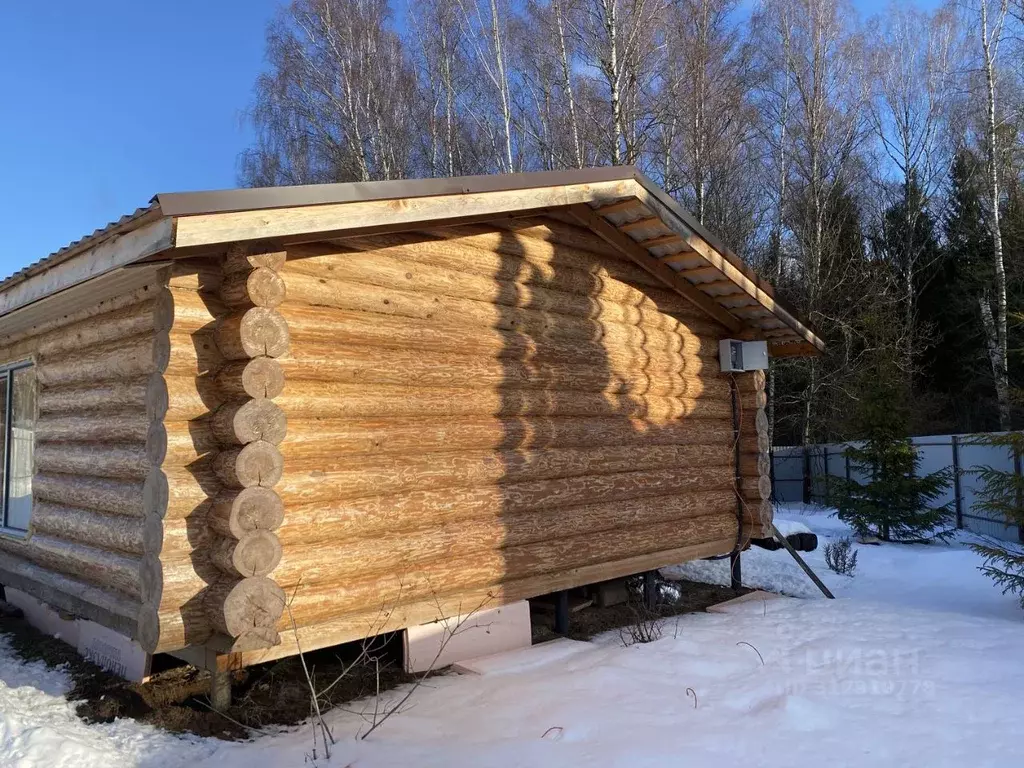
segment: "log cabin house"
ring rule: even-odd
[[[771,356],[817,355],[823,344],[759,278],[661,190],[631,167],[564,172],[159,195],[148,205],[0,282],[0,367],[4,441],[0,584],[137,641],[145,651],[248,664],[422,623],[488,600],[497,605],[692,559],[736,552],[753,536],[764,536],[771,517],[763,373],[720,373],[719,339],[766,340]]]

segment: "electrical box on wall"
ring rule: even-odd
[[[722,372],[741,372],[759,370],[764,370],[768,368],[768,358],[767,343],[763,341],[744,341],[732,339],[722,339],[720,343],[720,364]]]

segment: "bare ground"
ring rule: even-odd
[[[297,656],[233,673],[234,705],[223,715],[209,708],[209,674],[161,655],[154,658],[154,672],[147,684],[130,683],[82,658],[75,649],[58,639],[44,635],[19,618],[0,617],[0,632],[24,661],[42,661],[52,667],[64,667],[72,683],[66,698],[77,703],[76,713],[86,722],[99,723],[127,717],[174,732],[241,740],[253,735],[253,730],[275,725],[297,725],[312,716],[309,686]],[[322,711],[414,681],[416,677],[401,670],[401,635],[394,633],[375,642],[374,661],[351,664],[360,654],[361,644],[350,644],[304,654],[318,690],[323,690],[347,669],[343,678],[319,699]],[[583,641],[603,632],[628,627],[642,621],[701,610],[742,593],[724,587],[686,582],[659,582],[659,602],[653,609],[645,607],[638,598],[639,581],[631,581],[629,602],[604,608],[589,606],[572,612],[569,637]],[[553,613],[536,600],[533,613],[534,643],[556,638],[552,628]]]

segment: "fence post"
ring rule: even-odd
[[[954,494],[956,517],[956,523],[957,529],[963,529],[963,512],[961,480],[959,440],[958,435],[952,435],[951,439],[953,472]]]
[[[803,447],[803,503],[809,505],[811,502],[811,464],[809,448],[806,444]]]
[[[1015,446],[1013,450],[1014,452],[1014,471],[1016,478],[1016,493],[1015,504],[1018,511],[1024,503],[1022,498],[1020,478],[1022,473],[1022,462],[1020,453]],[[1018,541],[1024,544],[1024,527],[1018,525]]]
[[[823,446],[824,480],[823,498],[825,506],[829,506],[830,502],[830,480],[829,457],[828,447],[827,444]]]

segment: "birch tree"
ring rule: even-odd
[[[590,82],[589,95],[585,108],[589,132],[601,150],[597,161],[616,165],[640,163],[645,157],[656,122],[653,112],[654,97],[660,86],[660,64],[665,52],[663,40],[663,15],[667,7],[667,0],[580,0],[578,25],[575,30],[578,52]]]
[[[256,132],[256,146],[241,156],[241,175],[248,184],[295,184],[341,181],[362,181],[400,178],[408,174],[413,162],[414,131],[412,106],[416,99],[415,78],[401,41],[392,28],[390,11],[386,0],[296,0],[280,13],[267,32],[267,55],[271,68],[257,80],[255,102],[251,115]]]
[[[474,66],[475,80],[479,99],[470,107],[470,114],[487,138],[490,146],[494,169],[498,172],[510,173],[521,169],[521,162],[517,159],[518,143],[513,113],[513,74],[510,70],[509,55],[511,46],[508,33],[511,11],[507,0],[456,0],[460,10],[460,17]]]
[[[1007,284],[1001,225],[1001,206],[1002,202],[999,148],[999,130],[1001,125],[999,76],[1000,54],[1008,11],[1008,0],[974,0],[974,33],[979,44],[984,98],[983,143],[986,166],[987,220],[992,243],[994,281],[992,286],[979,297],[979,306],[997,399],[1000,430],[1010,430],[1010,394],[1008,369],[1007,318]]]
[[[941,201],[941,192],[947,184],[955,151],[950,125],[955,101],[960,96],[959,71],[961,66],[956,19],[947,9],[931,15],[911,7],[891,6],[884,16],[874,22],[870,32],[872,98],[867,101],[867,113],[877,148],[881,196],[887,211],[901,211],[901,243],[895,253],[886,254],[899,279],[905,334],[904,361],[912,360],[916,330],[916,298],[920,276],[932,265],[924,262],[933,257],[919,234],[922,217],[942,212],[928,210]]]

